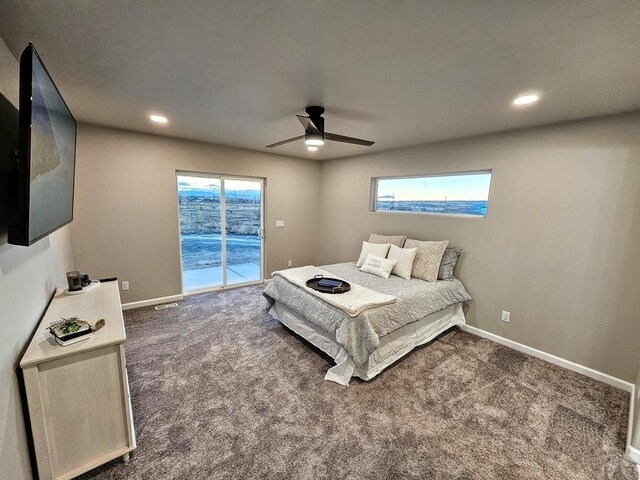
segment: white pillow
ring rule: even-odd
[[[363,241],[362,249],[358,260],[356,264],[357,267],[361,267],[363,264],[368,254],[371,253],[376,256],[386,258],[388,252],[391,244],[376,244]]]
[[[387,259],[394,260],[398,260],[391,273],[405,279],[410,279],[412,271],[414,260],[417,252],[417,248],[400,248],[392,244],[388,254]]]
[[[397,260],[391,260],[380,257],[370,253],[367,256],[360,270],[364,272],[373,274],[383,278],[389,278],[390,274],[397,262]]]

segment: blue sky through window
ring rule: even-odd
[[[387,179],[381,178],[377,180],[377,201],[487,201],[488,197],[491,178],[491,172],[482,173],[404,178]]]

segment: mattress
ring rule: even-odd
[[[353,376],[366,380],[370,380],[416,347],[430,341],[443,332],[457,325],[465,324],[465,320],[462,301],[437,312],[427,315],[419,320],[405,325],[386,335],[379,338],[379,344],[363,365],[357,366],[342,346],[327,332],[280,302],[275,301],[269,311],[272,316],[295,333],[299,335],[330,356],[336,361],[336,365],[327,371],[325,379],[347,386]]]
[[[358,367],[364,367],[370,356],[378,347],[381,338],[409,324],[454,305],[471,299],[461,282],[456,278],[433,282],[428,282],[417,279],[406,280],[392,275],[387,279],[362,272],[351,262],[320,267],[337,277],[378,292],[393,296],[397,299],[394,303],[366,310],[354,317],[331,305],[316,295],[312,295],[300,287],[280,276],[275,276],[266,287],[264,293],[271,303],[276,301],[286,306],[298,315],[328,334],[333,341],[339,344]]]

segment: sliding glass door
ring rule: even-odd
[[[256,282],[261,280],[262,248],[262,180],[253,180],[222,178],[223,184],[225,215],[226,277],[226,285],[232,285],[250,282]]]
[[[264,184],[262,179],[219,176],[188,173],[177,173],[177,179],[180,225],[180,236],[183,292],[194,292],[258,282],[262,280],[263,236],[263,198]]]

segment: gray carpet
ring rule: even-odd
[[[629,394],[456,329],[412,353],[370,382],[353,381],[349,388],[322,380],[332,361],[267,315],[260,286],[189,297],[178,308],[161,311],[145,308],[126,312],[128,367],[138,445],[128,466],[117,460],[86,474],[83,479],[194,479],[227,478],[322,479],[327,478],[380,479],[636,479],[633,465],[623,460]]]

